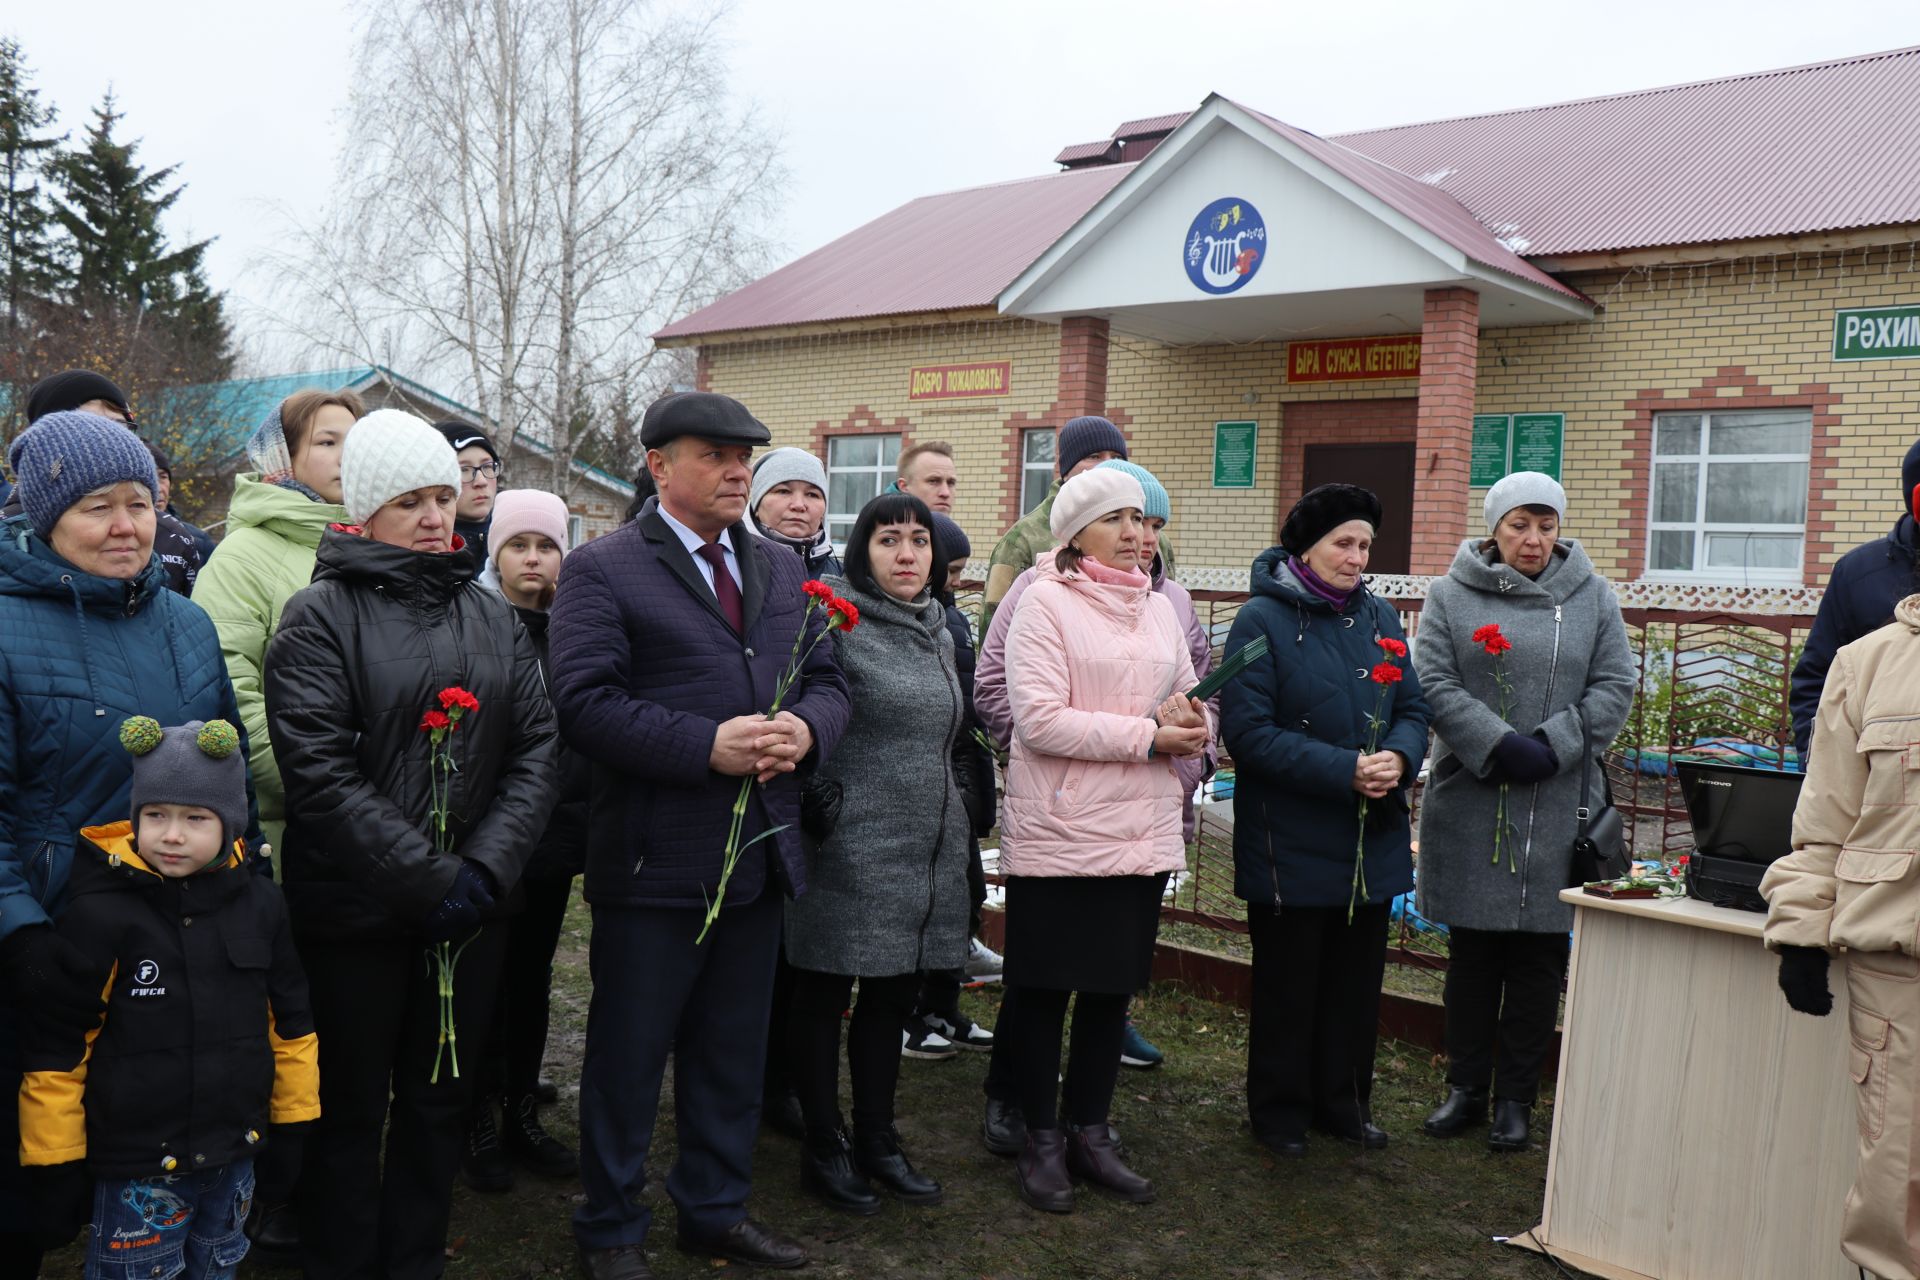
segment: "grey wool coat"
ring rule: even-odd
[[[790,964],[803,969],[873,978],[959,966],[965,959],[970,900],[967,879],[972,833],[952,772],[952,747],[962,724],[964,705],[944,609],[936,600],[908,604],[855,589],[845,579],[830,575],[822,580],[858,606],[862,621],[850,631],[832,633],[838,664],[848,683],[851,712],[847,730],[820,775],[843,785],[843,802],[834,830],[812,855],[806,895],[787,904],[785,947]]]
[[[1601,803],[1600,757],[1627,719],[1635,686],[1635,670],[1617,598],[1576,541],[1560,539],[1547,569],[1531,581],[1471,539],[1462,544],[1447,575],[1432,585],[1422,610],[1412,657],[1430,708],[1436,741],[1420,816],[1416,903],[1422,915],[1444,924],[1478,930],[1558,933],[1572,928],[1572,910],[1557,898],[1569,880],[1583,753],[1576,707],[1584,708],[1591,741],[1590,805]],[[1497,867],[1493,863],[1499,782],[1490,778],[1493,747],[1510,731],[1529,735],[1541,730],[1558,760],[1558,772],[1542,783],[1509,787],[1509,818],[1516,837],[1513,869],[1504,851]],[[1513,690],[1510,720],[1502,720],[1493,659],[1471,638],[1478,627],[1495,622],[1514,647],[1503,658]]]

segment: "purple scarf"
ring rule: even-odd
[[[1297,556],[1290,556],[1288,562],[1289,567],[1304,586],[1314,595],[1330,604],[1337,610],[1343,611],[1357,587],[1344,591],[1338,590],[1325,582],[1311,570],[1303,559]]]

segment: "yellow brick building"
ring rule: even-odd
[[[827,464],[839,526],[891,477],[890,459],[917,441],[949,441],[962,479],[955,512],[980,555],[1045,489],[1051,430],[1081,412],[1109,416],[1171,494],[1182,578],[1196,585],[1234,588],[1306,486],[1336,479],[1371,484],[1387,504],[1375,569],[1414,592],[1481,523],[1483,483],[1529,463],[1557,473],[1569,493],[1568,526],[1605,574],[1654,598],[1775,595],[1804,605],[1839,555],[1901,519],[1900,460],[1920,433],[1920,166],[1895,162],[1917,146],[1873,106],[1895,85],[1920,86],[1920,54],[1912,50],[1650,92],[1325,140],[1217,96],[1192,112],[1122,125],[1108,141],[1066,149],[1057,175],[919,199],[665,329],[661,343],[698,347],[700,386],[744,400],[783,443],[815,450]]]

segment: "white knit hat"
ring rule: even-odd
[[[820,460],[812,454],[794,447],[782,447],[770,451],[755,462],[752,474],[749,511],[756,511],[762,500],[778,484],[796,480],[811,484],[825,494],[829,484]]]
[[[459,493],[461,477],[457,455],[445,437],[422,418],[402,410],[377,409],[358,421],[342,447],[341,472],[343,503],[352,522],[363,525],[379,508],[396,497],[422,488],[447,487]]]
[[[1550,476],[1540,472],[1524,471],[1510,474],[1492,486],[1485,497],[1483,508],[1489,534],[1493,533],[1506,514],[1519,506],[1544,506],[1552,508],[1559,517],[1564,519],[1567,503],[1563,487]]]
[[[1048,524],[1056,542],[1065,543],[1094,521],[1109,513],[1129,507],[1144,510],[1145,498],[1142,484],[1132,476],[1115,469],[1096,467],[1064,481],[1054,500]]]

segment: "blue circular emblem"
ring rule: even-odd
[[[1197,288],[1214,295],[1230,294],[1248,283],[1258,271],[1265,252],[1267,234],[1264,221],[1255,207],[1245,199],[1224,196],[1206,205],[1191,223],[1183,249],[1183,260],[1188,277]]]

